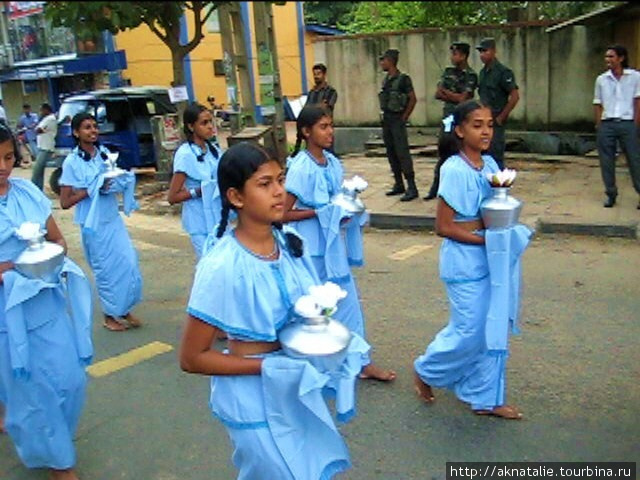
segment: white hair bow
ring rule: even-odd
[[[442,122],[444,126],[444,132],[449,133],[452,131],[453,124],[454,122],[454,118],[453,114],[448,115],[450,116],[445,117],[442,121]]]

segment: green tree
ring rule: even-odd
[[[55,1],[46,3],[44,8],[45,16],[56,26],[63,26],[71,29],[79,39],[94,39],[101,32],[106,30],[114,34],[146,24],[151,31],[170,49],[172,61],[173,81],[174,85],[184,85],[185,79],[183,64],[184,57],[199,45],[204,36],[203,27],[206,21],[219,5],[226,2],[195,1],[187,2],[70,2]],[[180,41],[180,20],[186,11],[193,17],[195,27],[190,39],[184,45]]]
[[[359,2],[338,2],[316,1],[304,2],[304,18],[306,23],[315,23],[334,27],[338,27],[339,24],[347,24],[351,21],[352,13]]]
[[[442,2],[357,2],[350,13],[343,16],[347,21],[337,25],[349,33],[368,33],[429,27],[447,27],[464,25],[502,24],[507,22],[510,13],[517,9],[533,13],[534,18],[528,17],[532,20],[562,20],[581,15],[602,7],[625,2],[551,2],[484,2],[480,3],[464,1]]]

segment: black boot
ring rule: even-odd
[[[438,189],[435,183],[431,185],[431,187],[428,194],[424,197],[423,196],[423,200],[428,201],[429,201],[436,198],[437,196],[437,189]]]
[[[405,189],[401,173],[395,173],[394,171],[394,185],[392,189],[385,194],[388,196],[392,196],[401,194],[405,193]]]
[[[606,208],[611,208],[615,205],[616,201],[616,196],[614,195],[607,195],[607,199],[604,201],[603,206]]]
[[[408,187],[404,195],[400,199],[401,202],[406,202],[418,198],[419,194],[416,186],[414,176],[407,178]]]

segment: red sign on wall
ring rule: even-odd
[[[15,19],[25,17],[36,14],[42,13],[45,2],[36,1],[32,2],[7,2],[8,6],[8,15],[11,20]]]

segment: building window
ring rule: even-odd
[[[220,33],[219,18],[217,8],[208,18],[206,22],[206,28],[208,33]],[[211,5],[208,10],[215,7],[215,5]]]
[[[45,2],[7,2],[11,5],[7,12],[9,41],[13,54],[14,62],[22,62],[75,53],[75,39],[73,33],[70,29],[62,27],[54,28],[45,20],[41,5]]]

